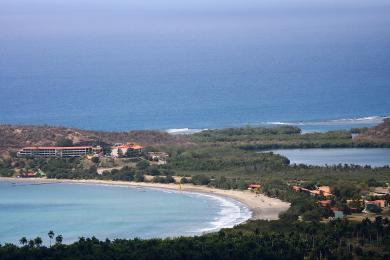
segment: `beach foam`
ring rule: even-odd
[[[195,235],[204,233],[217,231],[223,228],[230,228],[235,226],[246,221],[252,217],[252,211],[244,204],[238,201],[229,198],[216,195],[200,193],[199,192],[179,191],[160,188],[145,187],[145,189],[159,190],[166,193],[179,193],[190,197],[205,198],[210,199],[218,203],[220,208],[218,215],[214,219],[214,220],[207,224],[209,226],[188,231],[189,234]]]
[[[252,214],[248,207],[240,202],[231,200],[232,199],[217,197],[213,197],[221,204],[221,209],[217,218],[212,222],[211,221],[212,226],[208,228],[205,228],[200,231],[204,232],[215,231],[219,230],[223,228],[229,228],[233,227],[250,219]]]
[[[164,130],[168,133],[173,134],[192,134],[197,133],[208,129],[198,129],[182,128],[172,128],[174,129],[170,129]]]
[[[279,122],[278,121],[272,122],[274,121],[268,122],[261,122],[257,124],[259,125],[284,125],[303,126],[307,126],[328,125],[343,125],[364,124],[378,124],[383,122],[385,118],[390,118],[390,116],[366,116],[368,117],[350,118],[346,118],[334,119],[324,120],[302,121]]]
[[[220,209],[218,214],[213,221],[209,222],[207,227],[198,228],[194,230],[188,230],[186,234],[196,235],[204,233],[217,231],[223,228],[230,228],[235,226],[246,221],[252,217],[252,212],[249,207],[242,203],[236,200],[216,195],[190,191],[182,191],[167,189],[156,187],[142,187],[143,189],[148,190],[157,190],[164,193],[170,193],[181,194],[184,196],[199,198],[203,198],[210,199],[218,203]],[[112,184],[114,185],[106,184],[97,184],[100,185],[107,186],[126,187],[132,189],[137,188],[137,186],[131,186]]]
[[[360,117],[352,118],[342,118],[336,119],[318,120],[296,121],[268,121],[252,123],[246,123],[246,125],[257,127],[267,127],[280,126],[287,125],[300,127],[302,129],[302,133],[315,132],[321,132],[340,129],[348,129],[356,127],[371,127],[381,123],[387,118],[390,118],[390,116],[385,116],[373,115],[371,116]],[[188,135],[201,132],[206,130],[210,130],[210,128],[173,128],[171,129],[164,130],[165,132],[176,135]],[[222,128],[231,127],[243,127],[244,123],[240,125],[234,125],[222,127]],[[219,127],[214,129],[220,129]]]
[[[211,223],[210,221],[209,226],[191,231],[187,233],[200,234],[207,232],[217,231],[223,228],[229,228],[233,227],[250,219],[252,215],[252,211],[244,204],[238,201],[229,198],[216,195],[200,193],[199,192],[179,191],[160,188],[145,187],[145,189],[152,189],[159,190],[166,193],[177,193],[182,194],[186,196],[192,197],[205,198],[215,201],[219,204],[220,210],[218,214],[214,219]]]
[[[214,195],[204,194],[193,192],[183,192],[188,194],[189,196],[206,197],[215,201],[219,204],[220,210],[217,217],[215,217],[213,221],[209,223],[208,222],[209,226],[193,231],[196,233],[201,233],[217,231],[223,228],[230,228],[235,226],[246,221],[251,218],[252,214],[251,210],[247,206],[240,202],[229,198]]]

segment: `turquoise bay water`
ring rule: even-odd
[[[82,236],[86,237],[95,236],[100,239],[129,238],[139,237],[144,238],[176,236],[180,235],[189,236],[226,227],[230,227],[249,218],[251,213],[248,208],[238,202],[223,198],[193,193],[179,192],[154,189],[143,189],[103,185],[65,184],[54,183],[38,185],[37,184],[0,182],[0,243],[8,242],[17,243],[22,236],[29,238],[41,236],[48,245],[47,232],[52,229],[56,234],[62,234],[65,242],[72,242]]]
[[[320,165],[322,166],[326,164],[329,165],[341,164],[370,165],[373,167],[381,167],[386,165],[390,165],[390,148],[372,148],[368,149],[362,148],[339,148],[335,149],[288,149],[272,150],[272,152],[283,155],[289,159],[291,164],[297,164]]]

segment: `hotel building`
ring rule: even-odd
[[[128,143],[126,144],[120,144],[114,145],[111,149],[111,156],[115,158],[120,157],[120,154],[126,157],[127,155],[134,156],[138,156],[141,154],[144,147],[134,143]]]
[[[94,154],[98,154],[102,152],[102,148],[98,146],[99,147],[87,146],[76,146],[74,147],[25,147],[20,150],[17,154],[18,157],[54,157],[65,158],[80,157]]]

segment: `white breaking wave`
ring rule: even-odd
[[[361,117],[351,118],[345,118],[324,120],[300,121],[288,121],[284,122],[280,121],[269,121],[254,123],[246,123],[253,126],[276,126],[280,125],[303,126],[333,126],[356,125],[365,125],[369,126],[378,124],[382,123],[385,119],[390,118],[390,116],[378,116],[374,115],[374,116]],[[165,132],[175,135],[182,135],[198,133],[203,131],[210,130],[207,128],[202,129],[198,128],[174,128],[165,130]],[[240,128],[240,125],[236,126]]]
[[[171,193],[184,194],[191,197],[201,197],[214,200],[219,204],[220,210],[215,218],[210,222],[208,227],[203,228],[189,231],[186,233],[194,235],[217,231],[223,228],[231,228],[235,226],[246,221],[252,217],[252,211],[244,204],[236,200],[225,197],[197,192],[181,191],[166,189],[158,187],[144,187],[145,189],[156,190],[160,191],[167,193]]]
[[[232,199],[215,195],[204,194],[195,192],[181,192],[187,194],[188,196],[205,197],[213,200],[217,202],[220,208],[217,216],[212,221],[207,224],[209,226],[189,232],[195,234],[218,231],[223,228],[231,228],[250,219],[252,215],[252,212],[247,206],[240,202]]]
[[[252,213],[248,207],[243,204],[243,203],[226,198],[215,196],[210,195],[206,195],[213,199],[213,200],[217,200],[221,207],[221,209],[216,218],[211,222],[211,226],[198,230],[201,232],[208,232],[217,231],[223,228],[231,228],[250,219],[252,215]]]
[[[167,133],[174,134],[192,134],[197,133],[208,129],[198,129],[182,128],[172,128],[174,129],[170,129],[166,130]]]
[[[348,118],[334,119],[319,121],[301,121],[295,122],[297,121],[285,122],[261,122],[260,125],[283,125],[304,126],[329,125],[338,125],[371,124],[378,124],[383,122],[385,118],[390,118],[390,116],[366,116],[368,117],[352,118]]]

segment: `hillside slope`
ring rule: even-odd
[[[386,118],[383,123],[380,124],[374,127],[369,129],[356,137],[357,140],[366,141],[389,141],[390,139],[390,118]]]
[[[22,147],[29,146],[50,146],[55,145],[58,140],[65,138],[72,140],[74,145],[110,145],[115,143],[136,142],[146,146],[181,146],[188,147],[196,144],[223,145],[227,144],[242,147],[273,147],[294,146],[307,148],[316,143],[325,144],[329,147],[389,147],[390,143],[390,119],[386,119],[383,123],[367,130],[352,139],[350,133],[346,131],[342,132],[314,133],[301,135],[297,128],[289,127],[284,127],[271,129],[259,128],[242,128],[211,130],[189,136],[183,135],[173,135],[165,132],[145,130],[141,131],[119,132],[109,132],[78,129],[74,128],[47,126],[17,125],[0,125],[0,154],[16,151]]]
[[[100,144],[100,145],[129,142],[130,141],[139,143],[146,146],[152,145],[156,146],[167,145],[187,145],[191,143],[184,136],[176,135],[172,135],[164,132],[156,131],[141,131],[119,132],[106,132],[100,131],[84,130],[73,128],[46,126],[12,125],[0,125],[0,154],[10,151],[15,151],[24,146],[50,146],[55,145],[58,140],[62,138],[66,138],[72,140],[74,145],[83,145]]]

